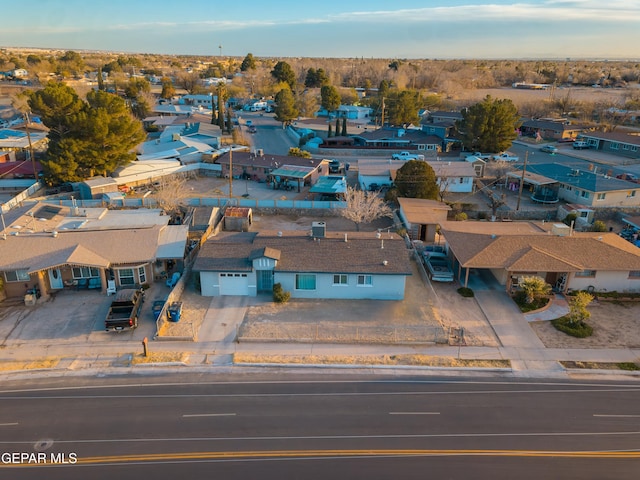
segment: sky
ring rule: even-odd
[[[315,1],[279,0],[109,0],[102,2],[86,0],[36,0],[29,2],[0,0],[3,23],[0,32],[0,47],[31,47],[70,50],[101,50],[122,52],[244,57],[248,52],[257,57],[296,57],[466,59],[640,59],[640,0],[523,0],[516,2],[497,0],[490,2],[471,0],[326,0]]]

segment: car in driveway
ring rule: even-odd
[[[589,148],[589,144],[585,141],[574,141],[572,145],[574,149],[587,149]]]
[[[429,253],[429,256],[425,258],[425,263],[429,276],[432,281],[445,283],[454,281],[454,274],[449,259],[446,254],[437,252]]]
[[[558,148],[556,146],[552,145],[545,145],[539,150],[542,152],[553,154],[557,153],[558,152]]]

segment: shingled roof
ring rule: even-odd
[[[640,249],[613,233],[585,233],[568,236],[557,236],[549,234],[509,235],[500,236],[449,231],[443,230],[444,235],[451,250],[464,268],[503,268],[509,271],[534,271],[565,272],[589,270],[621,271],[640,270]]]
[[[412,271],[408,252],[403,240],[395,234],[382,234],[379,239],[375,233],[327,233],[324,238],[314,239],[305,231],[279,233],[273,232],[245,232],[230,234],[222,234],[210,239],[202,246],[194,266],[195,271],[251,271],[252,265],[251,261],[260,249],[264,249],[264,255],[274,258],[280,257],[275,270],[283,272],[334,273],[353,273],[410,275]]]

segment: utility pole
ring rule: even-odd
[[[229,198],[231,199],[233,195],[232,187],[233,173],[232,152],[232,147],[230,147],[229,154]]]
[[[521,199],[523,188],[525,175],[529,151],[527,150],[525,153],[525,155],[522,173],[517,202],[516,209],[516,211],[519,211]]]
[[[29,125],[30,119],[28,113],[24,113],[25,126],[25,130],[27,134],[29,149],[31,160],[34,177],[35,180],[38,180],[35,162],[33,147],[30,134]]]
[[[382,97],[382,106],[381,123],[381,127],[384,127],[385,108],[385,99],[386,98]]]

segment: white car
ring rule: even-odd
[[[554,154],[558,152],[558,148],[556,146],[552,145],[545,145],[539,149],[541,150],[539,151],[547,153]]]
[[[498,154],[494,156],[494,160],[496,161],[515,162],[519,161],[519,157],[512,154],[508,152],[503,152],[505,153]]]
[[[589,148],[589,144],[585,141],[574,141],[572,146],[573,146],[574,149],[587,149]]]

